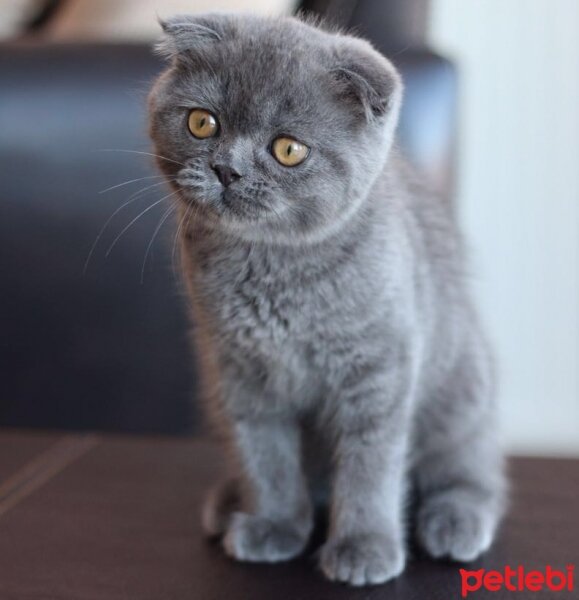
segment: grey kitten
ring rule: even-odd
[[[321,568],[329,579],[360,585],[381,583],[399,575],[405,566],[405,498],[408,491],[416,493],[416,537],[429,555],[470,562],[490,547],[502,511],[504,487],[501,453],[497,441],[492,370],[486,345],[466,288],[461,245],[454,220],[445,204],[426,193],[391,149],[402,96],[401,80],[393,65],[363,40],[321,29],[293,18],[209,15],[176,17],[162,24],[166,36],[159,48],[171,61],[150,95],[151,131],[161,168],[178,194],[183,268],[194,313],[205,399],[231,447],[231,476],[211,494],[202,517],[208,534],[221,536],[226,553],[239,560],[273,562],[294,558],[304,550],[312,530],[314,490],[329,484],[330,521],[328,538],[320,553]]]

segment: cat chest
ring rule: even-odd
[[[245,280],[241,279],[227,284],[221,284],[218,288],[208,285],[204,293],[206,310],[211,314],[215,330],[220,339],[248,351],[258,351],[270,353],[277,353],[283,347],[299,345],[308,329],[309,316],[305,307],[299,305],[297,290],[286,289],[283,285]]]
[[[230,255],[221,259],[213,253],[205,263],[199,264],[194,283],[194,290],[201,302],[205,316],[209,320],[214,340],[223,352],[240,352],[248,357],[278,364],[290,364],[299,359],[310,363],[320,361],[320,354],[331,353],[334,339],[348,337],[348,326],[360,320],[360,306],[367,305],[373,290],[365,294],[361,285],[352,285],[352,276],[338,270],[310,272],[303,264],[290,273],[286,262],[252,261],[243,255],[238,262]]]

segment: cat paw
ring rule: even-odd
[[[271,563],[289,560],[299,555],[304,549],[307,543],[311,527],[301,527],[289,521],[276,522],[268,519],[243,513],[235,513],[231,518],[228,529],[223,541],[223,545],[228,555],[240,561],[255,562],[267,562]]]
[[[455,502],[450,499],[437,499],[426,502],[419,512],[418,516],[417,529],[418,540],[426,551],[434,558],[448,558],[461,562],[469,562],[475,559],[489,548],[492,542],[494,530],[491,520],[482,507],[472,506],[463,501]]]
[[[354,537],[349,537],[339,540],[329,540],[321,549],[320,564],[322,570],[328,579],[356,586],[374,585],[383,583],[400,575],[405,565],[405,553],[401,543],[394,541],[386,535],[368,534]]]
[[[205,502],[202,513],[202,526],[206,535],[210,537],[218,537],[223,535],[227,531],[232,515],[241,508],[241,498],[239,482],[233,478],[222,482],[215,487],[208,495]]]

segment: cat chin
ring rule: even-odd
[[[330,238],[341,230],[345,223],[335,223],[322,225],[308,230],[297,231],[289,225],[273,215],[269,218],[264,217],[252,220],[243,220],[228,214],[217,215],[215,212],[205,212],[197,217],[202,219],[205,226],[232,239],[237,239],[242,242],[264,244],[272,246],[293,248],[311,246],[321,243]]]
[[[204,225],[216,230],[221,230],[226,233],[256,242],[258,238],[263,238],[263,232],[270,227],[274,230],[280,228],[280,223],[274,223],[276,216],[274,212],[264,208],[245,210],[241,208],[240,204],[235,205],[232,200],[226,200],[219,195],[212,198],[203,197],[203,200],[193,194],[181,192],[180,199],[185,206],[185,211],[191,213],[197,221],[201,221]]]
[[[218,231],[227,236],[251,243],[265,243],[271,245],[293,247],[318,244],[338,233],[352,220],[364,201],[360,196],[350,199],[346,210],[326,221],[313,220],[306,226],[303,221],[296,223],[287,203],[280,203],[275,210],[263,205],[252,205],[231,191],[225,194],[223,190],[204,190],[202,194],[190,189],[182,189],[179,197],[197,221],[214,231]]]
[[[184,204],[203,213],[207,213],[210,218],[245,223],[259,223],[275,216],[276,211],[270,209],[265,205],[247,200],[228,189],[208,189],[190,188],[181,185],[179,197]]]

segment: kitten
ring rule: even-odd
[[[232,457],[232,474],[210,496],[202,518],[208,534],[222,537],[225,551],[237,560],[273,562],[294,558],[304,550],[312,530],[312,483],[331,482],[329,536],[320,553],[321,568],[328,578],[356,585],[377,584],[398,576],[405,567],[405,494],[411,486],[416,495],[416,534],[419,542],[429,555],[470,562],[490,547],[502,509],[504,489],[501,455],[496,438],[493,376],[488,351],[466,288],[460,239],[447,205],[424,192],[391,148],[402,96],[402,82],[393,65],[361,39],[323,30],[293,18],[209,15],[176,17],[162,24],[166,36],[159,49],[171,61],[150,95],[151,130],[161,169],[178,192],[183,269],[192,305],[205,399],[227,437]]]

